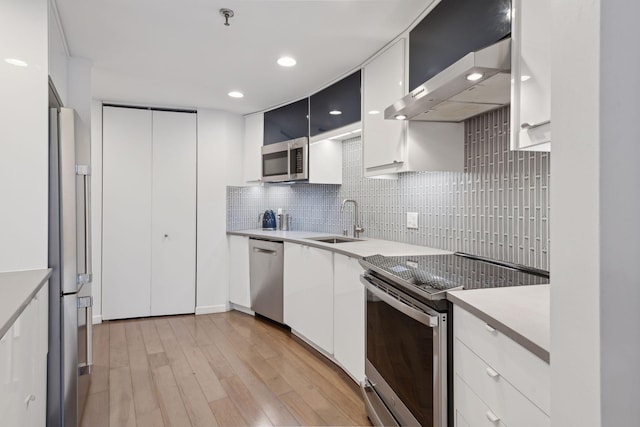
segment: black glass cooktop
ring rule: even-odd
[[[398,281],[406,287],[408,285],[430,294],[444,293],[449,290],[486,288],[542,284],[549,283],[549,277],[547,272],[513,264],[502,263],[460,253],[455,254],[412,256],[389,256],[375,255],[363,258],[362,266],[392,281]]]

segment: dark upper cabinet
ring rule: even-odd
[[[264,137],[263,144],[267,145],[302,137],[309,137],[309,97],[304,99],[264,113]]]
[[[443,0],[410,32],[409,43],[409,91],[413,90],[467,54],[491,45],[510,35],[511,31],[511,0]]]
[[[310,97],[310,135],[313,136],[357,122],[361,120],[361,73],[360,70],[315,94]]]

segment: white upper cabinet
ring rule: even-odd
[[[364,177],[392,177],[399,172],[422,171],[462,171],[464,167],[464,123],[409,122],[384,119],[384,109],[406,95],[406,66],[408,59],[406,53],[406,40],[401,38],[365,65],[363,69],[363,123],[362,136]]]
[[[513,0],[512,45],[512,79],[511,102],[511,150],[522,150],[550,151],[551,131],[550,92],[551,64],[551,43],[550,39],[551,29],[551,0],[527,1]]]
[[[261,154],[261,148],[263,144],[264,120],[263,112],[244,117],[244,182],[260,182],[262,177]]]
[[[405,39],[400,39],[363,68],[363,94],[362,98],[363,110],[363,160],[365,176],[375,175],[381,169],[388,173],[399,171],[402,167],[406,138],[406,123],[402,121],[384,120],[384,109],[404,95],[405,53]]]

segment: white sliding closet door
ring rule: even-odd
[[[151,223],[150,219],[151,205],[152,153],[152,112],[148,110],[107,107],[103,107],[103,182],[102,289],[103,319],[112,319],[148,316],[150,312],[151,257],[150,247],[151,235]]]
[[[151,315],[165,315],[195,312],[196,235],[196,114],[158,111],[153,111],[153,154],[151,228]]]

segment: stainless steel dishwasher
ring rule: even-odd
[[[283,314],[283,243],[250,238],[249,242],[250,252],[250,286],[251,308],[254,312],[280,323],[284,323]]]

